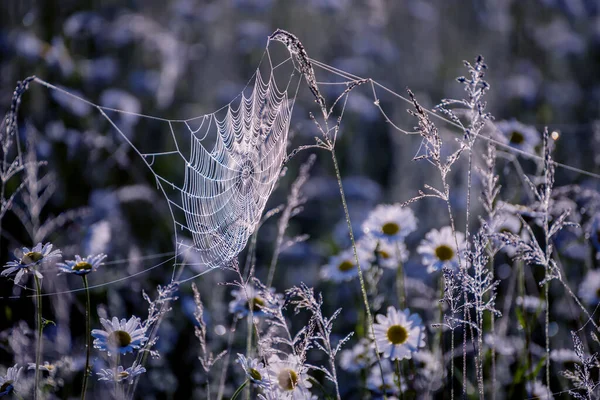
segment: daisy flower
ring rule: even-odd
[[[539,132],[535,128],[523,124],[515,120],[509,121],[500,121],[495,124],[496,128],[498,128],[499,134],[497,137],[501,142],[530,154],[535,153],[535,148],[539,145],[541,141]]]
[[[397,384],[396,377],[393,368],[389,360],[381,360],[381,367],[377,364],[371,368],[367,380],[367,388],[376,394],[382,396],[384,395],[388,397],[391,396],[399,395],[401,391]],[[403,383],[402,392],[407,388]],[[382,369],[383,371],[383,377],[382,374]]]
[[[260,387],[266,388],[270,388],[272,383],[270,380],[269,374],[263,362],[256,358],[247,358],[243,355],[238,353],[238,361],[244,370],[247,378],[249,380],[256,385]]]
[[[146,372],[145,368],[139,365],[134,362],[133,366],[126,369],[124,369],[122,365],[117,367],[116,376],[114,369],[102,369],[97,373],[99,381],[118,382],[123,382],[127,381],[132,385],[135,377],[142,374]]]
[[[358,276],[358,269],[356,264],[356,260],[353,249],[351,248],[345,250],[338,254],[330,258],[329,263],[323,266],[321,270],[321,277],[326,280],[330,280],[338,283],[351,280]],[[362,269],[365,270],[369,268],[371,263],[375,258],[374,254],[367,251],[363,248],[357,247],[357,254]]]
[[[342,350],[340,354],[340,367],[349,372],[357,372],[370,366],[375,362],[375,355],[372,349],[372,342],[367,339],[362,339],[351,349]]]
[[[600,270],[592,270],[587,273],[584,279],[580,285],[578,293],[580,298],[588,305],[597,305],[600,301]]]
[[[554,398],[550,389],[539,381],[533,382],[528,382],[526,386],[527,391],[530,398],[538,399],[543,400],[550,400],[554,399]]]
[[[513,213],[505,212],[500,212],[492,223],[492,228],[494,232],[499,233],[511,233],[517,235],[522,231],[522,223],[520,218]],[[516,247],[509,245],[503,245],[502,248],[511,259],[516,255]],[[522,232],[520,237],[526,238],[527,236],[526,232]]]
[[[527,295],[522,296],[518,296],[516,299],[516,304],[523,307],[525,311],[533,313],[541,311],[545,309],[545,302],[539,298],[534,296]]]
[[[23,368],[18,368],[16,363],[13,367],[8,368],[5,376],[0,376],[0,397],[7,395],[14,392],[14,388],[18,381],[20,377],[21,372]]]
[[[550,359],[555,362],[563,364],[568,363],[577,363],[580,361],[578,356],[576,352],[570,349],[553,349],[550,354]]]
[[[117,317],[113,317],[112,321],[100,317],[100,321],[105,330],[93,329],[91,334],[95,339],[93,343],[94,347],[102,351],[107,351],[110,356],[111,351],[117,351],[122,354],[125,354],[141,347],[147,340],[145,328],[142,327],[140,319],[133,315],[128,321],[124,318],[119,321]]]
[[[309,393],[309,389],[312,385],[308,379],[307,368],[296,355],[288,355],[286,359],[282,360],[278,355],[274,354],[268,360],[268,369],[271,379],[274,383],[274,387],[279,394],[279,398],[305,399]]]
[[[415,385],[422,390],[434,391],[439,389],[442,387],[445,370],[444,366],[439,362],[439,357],[430,351],[425,350],[414,353],[413,357],[418,373],[415,381]]]
[[[17,273],[14,279],[14,283],[17,284],[21,281],[23,275],[29,272],[33,272],[40,280],[44,276],[38,271],[36,267],[48,264],[53,260],[61,257],[61,250],[52,250],[53,246],[50,242],[43,245],[39,243],[31,249],[25,247],[15,250],[14,254],[19,260],[9,262],[4,266],[5,270],[0,273],[1,276],[7,276],[17,271]]]
[[[90,273],[96,271],[99,266],[102,265],[103,260],[107,257],[105,254],[97,254],[99,255],[90,256],[82,258],[78,255],[75,256],[75,260],[68,260],[63,263],[58,263],[57,265],[60,270],[58,274],[65,273],[74,274],[82,276]]]
[[[56,365],[52,364],[47,361],[45,361],[43,365],[39,365],[39,370],[48,372],[53,373],[56,369]],[[33,363],[28,363],[28,370],[35,370],[37,364]]]
[[[406,262],[408,258],[408,251],[404,242],[391,243],[387,241],[379,240],[373,237],[365,236],[357,244],[358,247],[363,249],[369,253],[375,254],[379,266],[389,269],[397,269],[400,263]]]
[[[415,215],[411,209],[395,204],[393,205],[379,205],[372,211],[364,222],[362,226],[364,233],[377,239],[392,243],[396,241],[403,241],[411,233],[416,230],[417,222]]]
[[[421,348],[425,346],[425,329],[422,323],[421,317],[417,314],[410,314],[409,308],[402,311],[396,310],[393,306],[389,306],[387,311],[387,315],[378,314],[376,317],[377,322],[374,326],[375,339],[379,351],[383,353],[385,357],[394,360],[411,359],[413,353],[417,352]]]
[[[430,273],[440,270],[445,266],[456,268],[459,264],[458,260],[458,252],[464,252],[466,246],[464,233],[456,232],[456,240],[452,231],[451,227],[447,226],[439,230],[434,229],[427,233],[425,237],[417,248],[417,252],[422,255],[422,262],[427,268],[427,272]],[[456,247],[456,241],[458,242],[458,251]]]
[[[268,315],[268,309],[273,309],[279,307],[263,295],[253,285],[246,285],[245,289],[235,289],[230,293],[235,297],[229,304],[228,308],[230,313],[237,314],[240,318],[248,315],[251,309],[255,317],[259,317]],[[275,293],[275,289],[270,287],[269,292],[272,293],[274,298],[278,301],[282,299],[281,295]],[[248,302],[247,298],[250,298],[250,302]]]

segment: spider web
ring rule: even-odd
[[[130,112],[99,106],[37,78],[37,82],[68,96],[94,106],[131,147],[139,154],[154,176],[157,188],[165,195],[174,225],[176,256],[194,251],[194,258],[210,269],[227,265],[244,249],[250,236],[259,223],[267,201],[279,177],[287,151],[289,125],[302,73],[297,67],[291,53],[279,43],[279,49],[273,49],[277,42],[270,39],[254,75],[235,99],[215,112],[183,120],[172,120],[136,114],[136,116],[148,119],[150,131],[167,132],[170,141],[156,143],[150,136],[142,143],[135,143],[119,125],[117,115]],[[183,236],[191,237],[192,241],[184,240]]]

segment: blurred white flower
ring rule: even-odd
[[[321,272],[321,277],[326,280],[337,282],[349,281],[358,276],[358,269],[356,264],[356,260],[353,249],[350,248],[330,258],[329,263],[322,267]],[[373,253],[370,253],[363,248],[357,247],[357,253],[360,264],[363,271],[369,269],[371,263],[375,258]]]
[[[135,377],[142,374],[146,372],[146,369],[143,367],[134,363],[133,366],[126,369],[123,368],[123,366],[118,366],[115,376],[115,369],[101,369],[101,371],[97,373],[99,381],[118,382],[128,382],[133,385]]]
[[[16,385],[20,377],[21,372],[23,368],[21,366],[19,369],[16,363],[14,366],[7,369],[6,375],[0,377],[0,397],[7,395],[13,392]]]
[[[597,305],[600,301],[600,270],[592,270],[587,273],[584,279],[580,285],[578,293],[580,298],[588,305]]]
[[[385,359],[381,361],[381,368],[378,363],[371,367],[367,381],[367,388],[378,395],[393,396],[398,395],[401,391],[397,384],[395,373],[389,360]],[[402,392],[406,389],[404,382],[402,384]],[[382,369],[383,371],[383,377],[382,374]]]
[[[509,121],[500,121],[494,124],[500,134],[496,134],[496,138],[505,144],[523,151],[530,154],[534,154],[536,146],[537,146],[541,143],[540,134],[535,128],[523,124],[515,120]]]
[[[369,215],[362,225],[364,233],[382,241],[387,241],[391,243],[398,241],[403,241],[408,235],[416,230],[417,224],[417,220],[412,210],[408,208],[396,204],[392,205],[387,205],[383,204],[377,206]]]
[[[445,266],[456,268],[459,264],[459,251],[462,255],[466,247],[465,238],[464,234],[460,232],[456,232],[456,239],[450,226],[446,226],[438,230],[434,229],[427,233],[417,249],[417,252],[422,255],[422,262],[427,268],[427,272],[432,273],[441,269]],[[455,243],[458,242],[458,251]]]
[[[259,317],[267,315],[266,311],[270,308],[275,308],[279,306],[276,304],[271,304],[253,285],[246,285],[245,289],[234,289],[231,293],[234,298],[229,304],[228,308],[230,313],[234,313],[241,317],[247,316],[251,308],[254,316],[255,317]],[[274,295],[277,300],[282,300],[282,295]],[[269,291],[274,294],[275,294],[275,289],[270,287]],[[250,302],[246,300],[250,298]],[[249,303],[252,305],[249,307]]]
[[[363,338],[351,349],[343,350],[340,354],[340,367],[349,372],[356,372],[371,366],[376,360],[371,340]]]
[[[247,358],[243,355],[238,353],[238,361],[244,370],[247,378],[249,380],[256,385],[263,388],[267,389],[271,388],[272,384],[269,374],[263,362],[256,358]]]
[[[375,254],[378,262],[381,267],[391,269],[397,269],[400,263],[406,262],[408,258],[408,251],[404,242],[391,243],[387,241],[377,239],[369,236],[364,236],[357,244],[358,247],[363,249],[371,254]]]
[[[527,391],[530,398],[538,399],[543,400],[551,400],[554,398],[550,389],[537,380],[533,382],[528,382],[526,386]]]
[[[278,394],[278,398],[287,399],[305,399],[310,393],[308,389],[312,386],[307,373],[307,368],[296,355],[289,354],[286,359],[282,359],[277,355],[272,355],[268,360],[268,369],[271,379],[274,383],[274,387]]]

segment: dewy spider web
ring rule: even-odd
[[[232,102],[212,113],[184,120],[173,120],[130,112],[98,105],[38,78],[33,81],[73,101],[84,103],[96,109],[140,156],[153,173],[157,186],[167,199],[174,227],[176,252],[163,255],[171,257],[135,273],[112,281],[91,285],[90,289],[121,282],[172,262],[176,267],[178,261],[193,254],[207,270],[179,282],[185,282],[204,274],[216,267],[226,265],[244,249],[249,237],[256,228],[279,175],[286,155],[287,136],[294,103],[303,75],[320,108],[325,112],[325,103],[317,88],[318,84],[343,85],[347,87],[359,81],[368,81],[372,87],[374,104],[394,128],[406,133],[392,123],[379,105],[376,87],[400,99],[410,103],[408,99],[375,81],[362,78],[308,57],[299,41],[292,34],[279,30],[270,37],[256,72],[242,91]],[[171,149],[147,151],[134,143],[109,113],[134,116],[159,124],[158,129],[169,132]],[[312,65],[342,78],[344,82],[316,82]],[[162,175],[160,166],[170,165],[174,171],[184,171],[183,177],[171,179]],[[276,41],[283,42],[285,56],[273,57],[273,47]],[[599,175],[567,165],[555,163],[561,167],[599,179]],[[498,146],[526,157],[537,159],[538,155],[525,153],[495,141]],[[75,289],[59,293],[43,293],[44,296],[75,292],[84,289]],[[186,243],[180,232],[192,237],[192,244]],[[432,114],[452,125],[453,122],[437,114]],[[158,146],[169,146],[160,142]],[[481,137],[484,141],[493,139]]]
[[[150,117],[169,132],[172,142],[170,151],[144,151],[140,145],[134,144],[107,113],[123,111],[110,109],[93,104],[99,111],[143,159],[154,175],[157,186],[167,199],[175,230],[176,251],[178,255],[191,250],[205,267],[213,268],[226,265],[242,251],[261,218],[266,203],[280,174],[283,162],[287,154],[286,149],[290,119],[300,80],[300,74],[290,53],[282,62],[277,62],[272,58],[271,47],[275,44],[270,40],[255,74],[240,95],[230,103],[215,112],[185,120],[172,120]],[[164,176],[158,166],[165,170],[165,165],[185,173],[174,177]],[[193,245],[186,243],[180,236],[182,231],[192,238]],[[60,89],[36,78],[37,82],[56,90]],[[62,91],[64,95],[73,96],[67,92]],[[287,67],[287,72],[278,73]]]

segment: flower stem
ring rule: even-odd
[[[403,310],[406,306],[406,298],[405,279],[405,275],[399,247],[399,243],[396,243],[396,256],[398,260],[398,266],[396,280],[396,286],[398,301],[399,309]]]
[[[42,308],[41,285],[40,281],[34,270],[34,275],[36,290],[37,314],[37,332],[36,355],[35,375],[34,392],[34,400],[37,400],[39,395],[38,391],[40,375],[40,368],[42,353],[42,333],[43,329],[42,316]]]
[[[375,338],[374,325],[373,319],[370,308],[363,273],[361,268],[351,222],[348,208],[343,188],[340,171],[334,150],[331,148],[331,155],[334,166],[342,203],[353,250],[357,267],[359,279],[365,310],[367,314],[367,321],[373,338]],[[375,351],[383,382],[384,376],[383,368],[381,364],[381,359],[379,353],[379,349],[376,341],[374,340]]]
[[[242,391],[246,385],[247,385],[249,381],[247,379],[243,384],[239,386],[235,392],[233,394],[231,398],[231,400],[235,400]]]
[[[86,393],[89,374],[90,373],[89,368],[90,370],[89,361],[90,363],[91,341],[90,310],[90,297],[87,276],[83,274],[82,278],[86,294],[86,310],[85,314],[86,320],[86,362],[85,364],[83,382],[81,396],[81,400],[85,400]]]

